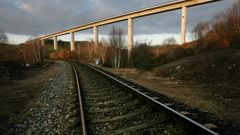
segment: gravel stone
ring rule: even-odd
[[[50,78],[48,82],[47,82],[41,86],[42,92],[38,98],[36,99],[37,101],[30,105],[26,107],[23,111],[21,119],[19,119],[11,123],[12,126],[8,129],[9,134],[27,134],[25,135],[40,134],[80,134],[80,129],[79,125],[80,123],[80,119],[78,109],[78,105],[75,86],[72,74],[72,70],[70,64],[64,62],[60,62],[61,67],[59,71],[54,78]]]

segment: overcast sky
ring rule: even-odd
[[[19,43],[23,42],[31,36],[38,35],[42,35],[51,33],[73,27],[75,26],[120,14],[164,3],[170,2],[175,0],[0,0],[0,29],[1,29],[8,33],[11,42]],[[159,44],[165,37],[174,36],[179,41],[181,11],[179,10],[169,12],[136,19],[134,19],[134,39],[142,41],[147,40],[152,40],[154,44]],[[187,13],[187,30],[190,34],[193,26],[197,24],[198,22],[208,20],[216,14],[229,8],[235,0],[223,0],[223,1],[206,5],[200,5],[202,6],[188,8]],[[127,34],[127,21],[99,27],[99,35],[100,39],[106,36],[113,25],[120,27],[124,30],[125,34]],[[92,29],[76,33],[76,40],[86,40],[92,38]],[[66,40],[68,36],[63,36],[58,38]],[[192,36],[188,33],[188,41]]]

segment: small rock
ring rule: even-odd
[[[217,128],[217,126],[211,123],[208,123],[203,125],[208,128],[213,129]]]
[[[17,124],[16,127],[20,128],[24,128],[26,126],[22,124]]]
[[[185,111],[181,111],[180,113],[184,115],[190,115],[192,113]]]
[[[172,106],[172,104],[170,103],[164,103],[164,105],[168,106]]]
[[[161,99],[158,97],[151,97],[156,100]]]
[[[177,66],[176,69],[178,70],[183,66],[179,65],[181,66]]]

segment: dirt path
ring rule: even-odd
[[[4,83],[1,83],[0,90],[0,134],[2,133],[6,133],[7,128],[11,122],[11,119],[13,119],[19,115],[17,114],[21,114],[21,110],[28,104],[29,104],[33,103],[35,99],[41,91],[40,90],[41,84],[52,79],[50,78],[52,77],[58,72],[59,68],[57,61],[49,66],[44,68],[36,68],[28,69],[30,70],[23,75],[27,77],[17,80],[0,80],[0,81],[4,81]]]
[[[141,72],[135,69],[116,69],[101,67],[102,68],[115,74],[119,75],[124,78],[138,84],[148,88],[152,90],[168,96],[179,101],[184,103],[190,106],[195,107],[204,112],[209,112],[214,114],[224,121],[232,123],[232,122],[237,124],[240,125],[239,120],[240,122],[240,114],[237,110],[233,110],[231,109],[237,107],[233,104],[230,104],[226,105],[226,103],[222,101],[222,98],[217,98],[207,92],[206,88],[200,85],[190,86],[189,85],[184,83],[184,82],[179,81],[168,78],[156,77],[154,73],[152,72]]]

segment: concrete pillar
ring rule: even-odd
[[[128,18],[128,57],[129,59],[131,54],[133,43],[133,22],[132,18]]]
[[[99,27],[95,26],[93,28],[93,32],[94,36],[93,34],[94,38],[93,36],[94,42],[95,43],[93,44],[98,45],[98,28]]]
[[[74,32],[70,32],[70,39],[71,37],[70,42],[70,50],[73,51],[75,50],[75,43],[74,36]]]
[[[40,40],[41,42],[41,46],[44,46],[45,44],[45,43],[44,39]]]
[[[182,7],[181,23],[181,43],[182,45],[186,43],[186,7]]]
[[[58,49],[57,42],[57,36],[55,36],[53,37],[54,41],[54,50],[57,50]]]

